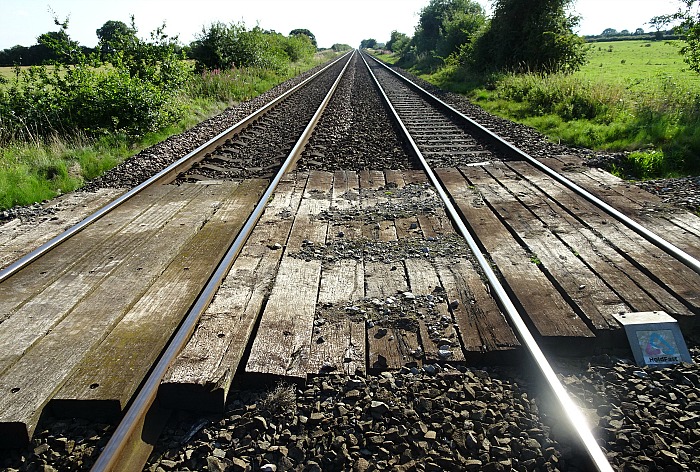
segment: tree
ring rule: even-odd
[[[307,29],[293,29],[289,34],[289,36],[291,36],[306,35],[311,41],[314,47],[318,47],[316,39],[314,35]]]
[[[679,51],[684,56],[684,60],[689,66],[691,70],[700,73],[700,0],[681,0],[685,4],[676,13],[652,18],[651,24],[658,28],[675,23],[679,23],[674,27],[674,31],[682,36],[685,44]]]
[[[95,30],[99,41],[99,49],[103,59],[116,52],[123,49],[129,44],[137,40],[135,28],[127,26],[124,22],[111,20],[104,23],[102,27]],[[135,20],[132,15],[132,26]]]
[[[71,39],[67,33],[69,22],[68,17],[61,23],[56,16],[54,20],[55,25],[60,27],[59,31],[53,32],[48,32],[41,35],[37,38],[37,44],[47,49],[39,54],[48,54],[47,59],[60,63],[67,64],[74,64],[79,56],[83,52],[78,42]]]
[[[637,28],[634,33],[636,35],[643,35],[645,33],[644,29],[640,28]]]
[[[432,53],[437,52],[441,57],[445,57],[456,50],[460,45],[470,40],[471,36],[486,22],[484,9],[475,1],[471,0],[431,0],[427,7],[422,9],[413,40],[418,53]]]
[[[351,50],[352,48],[350,45],[342,43],[336,43],[331,46],[331,50],[335,51],[336,52],[342,52]]]
[[[478,39],[472,56],[474,65],[485,70],[498,70],[544,72],[575,71],[585,63],[585,44],[583,39],[573,33],[573,28],[579,23],[579,18],[566,12],[566,8],[571,4],[572,0],[494,0],[493,14],[489,28]]]
[[[601,34],[601,36],[616,36],[619,34],[617,30],[613,28],[606,28]]]
[[[386,48],[391,51],[400,55],[403,53],[410,43],[410,39],[405,33],[400,33],[394,29],[391,33],[390,40],[386,44]]]
[[[377,42],[375,39],[369,38],[371,39],[365,39],[361,41],[360,46],[361,49],[369,49],[374,48],[377,46]]]

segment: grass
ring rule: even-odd
[[[142,150],[190,128],[200,122],[219,113],[228,107],[252,98],[301,73],[331,59],[337,55],[331,51],[317,55],[313,60],[290,66],[286,72],[280,74],[258,69],[241,69],[204,75],[192,79],[178,98],[185,112],[181,120],[155,132],[149,133],[135,140],[122,135],[113,135],[90,139],[82,135],[70,136],[55,136],[46,141],[14,142],[0,147],[0,211],[18,205],[27,205],[49,199],[61,194],[77,189],[87,181],[100,175]],[[0,71],[0,76],[14,78],[14,67],[2,67]]]
[[[625,41],[589,44],[588,63],[579,71],[570,75],[505,74],[500,76],[478,77],[454,65],[444,67],[429,74],[418,74],[423,78],[443,88],[464,94],[488,111],[535,128],[547,135],[552,141],[599,150],[626,152],[627,163],[617,170],[619,174],[640,178],[667,177],[700,173],[700,74],[690,71],[679,54],[677,42]]]

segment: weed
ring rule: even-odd
[[[262,409],[274,414],[296,413],[296,392],[294,386],[281,382],[280,382],[260,400],[258,406]]]

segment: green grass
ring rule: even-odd
[[[621,175],[643,178],[700,174],[700,75],[689,70],[678,52],[678,42],[621,41],[589,44],[589,62],[579,71],[570,75],[503,74],[499,76],[479,77],[452,64],[430,74],[418,74],[423,78],[443,88],[464,94],[488,111],[538,129],[553,141],[597,150],[628,151],[627,164],[617,170]]]
[[[255,97],[284,81],[333,58],[337,55],[331,51],[317,55],[313,60],[293,65],[284,73],[278,74],[258,69],[239,69],[235,71],[216,74],[211,77],[194,77],[181,93],[178,99],[184,110],[184,118],[155,132],[149,133],[136,140],[123,135],[112,135],[89,139],[84,136],[55,136],[47,141],[23,142],[13,142],[0,148],[0,210],[19,205],[27,205],[49,199],[61,194],[77,189],[87,181],[100,175],[142,150],[190,128],[200,122],[221,112],[227,107]],[[0,75],[14,78],[14,68],[0,68]]]
[[[679,53],[680,41],[620,41],[614,42],[589,43],[588,63],[574,75],[591,80],[601,81],[610,84],[619,84],[634,90],[641,90],[650,85],[659,87],[670,80],[679,83],[700,88],[700,75],[688,69],[687,65]]]

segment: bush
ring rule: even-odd
[[[291,62],[299,61],[312,56],[316,50],[310,38],[305,35],[293,35],[287,38],[280,34],[267,32],[258,27],[249,30],[242,24],[226,24],[219,22],[211,24],[208,28],[203,28],[201,33],[191,45],[190,57],[195,60],[197,72],[201,72],[205,70],[224,70],[245,67],[264,68],[281,71]]]

